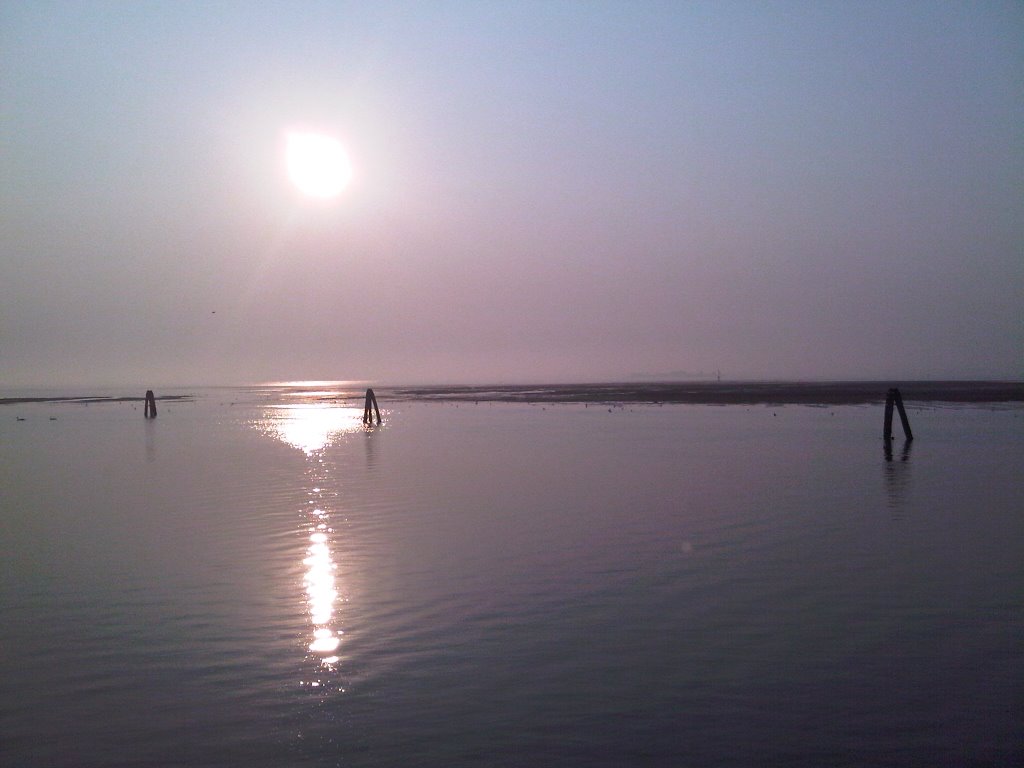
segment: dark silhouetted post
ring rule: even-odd
[[[905,438],[908,442],[913,440],[913,435],[910,427],[909,422],[904,406],[901,394],[897,388],[893,390],[896,408],[900,417]]]
[[[911,441],[913,437],[900,392],[897,388],[890,388],[887,393],[884,419],[883,438],[887,441],[892,440],[892,420],[894,405],[898,412],[900,417],[906,440]]]
[[[368,388],[366,392],[363,418],[362,420],[364,424],[373,424],[373,413],[375,411],[377,424],[381,424],[381,417],[376,398],[372,388]],[[373,412],[370,410],[372,405]]]
[[[145,418],[156,418],[157,412],[154,393],[151,389],[146,391],[145,398],[144,414]]]

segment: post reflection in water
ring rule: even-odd
[[[891,441],[884,441],[885,477],[887,494],[890,508],[895,511],[899,510],[905,503],[910,481],[910,460],[912,441],[906,439],[900,453],[898,461],[894,461]]]
[[[324,462],[324,452],[339,436],[364,430],[359,409],[352,407],[314,403],[280,406],[267,408],[258,426],[262,431],[303,452],[307,460],[307,475],[311,483],[306,524],[308,540],[303,561],[304,573],[303,580],[307,610],[311,627],[308,643],[309,654],[321,669],[334,669],[340,660],[338,653],[342,634],[336,615],[339,593],[336,577],[337,567],[330,548],[334,529],[331,524],[332,506],[324,490],[329,471]],[[308,684],[317,688],[323,681],[313,680]]]

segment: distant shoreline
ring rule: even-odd
[[[897,387],[906,402],[995,403],[1024,402],[1024,382],[982,381],[788,382],[717,382],[687,382],[512,386],[458,386],[377,388],[379,393],[400,399],[454,401],[572,403],[572,402],[713,404],[774,405],[794,404],[811,405],[852,405],[884,402],[888,388]]]
[[[138,402],[145,402],[145,396],[116,396],[84,395],[82,396],[35,396],[13,397],[0,397],[0,405],[43,403],[57,403],[80,404],[107,403]],[[170,402],[187,402],[195,399],[195,395],[166,395],[155,399]]]
[[[699,382],[641,382],[592,384],[375,386],[380,400],[537,403],[592,403],[750,405],[852,405],[882,403],[890,386],[899,388],[907,403],[1024,403],[1024,382],[998,381],[954,381],[756,382]],[[0,397],[0,405],[39,403],[64,403],[73,404],[142,402],[142,396],[81,395],[77,396],[32,396]],[[331,392],[320,385],[310,388],[309,399],[328,401],[361,397],[362,388],[343,387]],[[239,388],[251,390],[286,391],[292,395],[302,395],[306,388],[290,385],[285,387],[265,386]],[[166,402],[187,402],[198,398],[195,394],[158,395],[157,399]]]

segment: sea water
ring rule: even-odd
[[[911,408],[914,443],[881,441],[882,407],[700,406],[383,402],[384,424],[364,427],[361,401],[285,389],[203,391],[192,401],[161,403],[158,419],[144,420],[140,403],[22,403],[0,407],[0,764],[14,766],[237,766],[1010,765],[1024,758],[1024,483],[1024,412],[1018,408],[950,407]]]

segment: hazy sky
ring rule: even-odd
[[[1024,4],[1017,2],[422,2],[3,2],[0,9],[0,385],[166,385],[301,379],[371,379],[391,382],[593,380],[722,372],[723,378],[1020,377],[1024,375]],[[355,177],[341,197],[329,203],[305,198],[287,181],[284,132],[299,127],[333,133],[349,150]]]

